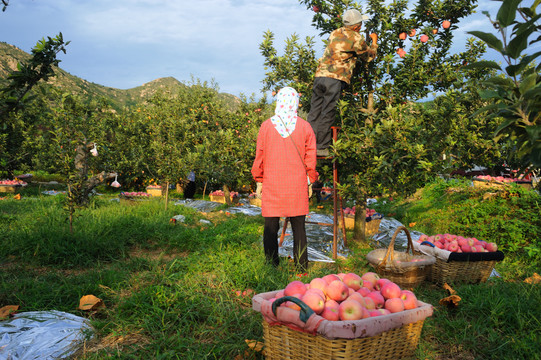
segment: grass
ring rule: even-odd
[[[308,280],[325,274],[352,271],[361,273],[369,270],[364,254],[371,250],[367,245],[351,244],[352,255],[333,264],[311,263],[307,277],[301,277],[285,258],[277,270],[265,263],[261,244],[263,218],[231,214],[220,210],[204,214],[186,207],[169,204],[167,212],[159,199],[153,199],[129,205],[112,200],[113,194],[97,197],[87,209],[81,210],[74,224],[74,233],[70,235],[61,204],[61,196],[39,196],[40,192],[30,187],[24,190],[21,201],[8,196],[0,202],[0,305],[21,305],[20,311],[59,310],[90,318],[96,334],[75,357],[79,359],[262,359],[262,355],[249,349],[244,340],[262,340],[261,315],[251,310],[251,296],[237,296],[236,291],[252,290],[257,293],[280,289],[294,279]],[[458,307],[451,310],[438,301],[449,294],[444,289],[425,282],[416,291],[420,299],[435,305],[434,315],[426,320],[417,354],[418,359],[540,359],[538,348],[541,341],[541,285],[526,284],[523,280],[539,268],[537,254],[530,257],[523,247],[539,247],[538,241],[525,240],[522,248],[514,250],[502,239],[507,257],[497,268],[503,278],[476,285],[451,284],[462,299]],[[463,183],[447,184],[438,182],[429,186],[412,198],[387,202],[381,210],[396,213],[396,218],[405,224],[416,222],[414,229],[426,232],[461,231],[467,219],[491,217],[502,225],[496,232],[487,220],[470,223],[470,231],[484,231],[488,234],[512,232],[516,234],[535,234],[536,220],[520,212],[535,207],[539,197],[525,193],[507,198],[500,196],[486,201],[486,206],[461,214],[480,198]],[[77,309],[80,297],[91,293],[104,301],[105,308],[95,312],[84,312]],[[186,223],[173,225],[168,219],[180,213],[186,217]],[[508,210],[497,215],[495,208],[501,208],[504,200]],[[511,226],[500,219],[511,216],[516,220]],[[211,220],[212,225],[201,223],[201,219]],[[462,212],[457,204],[464,204]]]

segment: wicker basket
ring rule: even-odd
[[[263,314],[263,337],[265,346],[264,351],[265,358],[277,360],[286,359],[313,360],[344,359],[369,359],[384,360],[413,358],[417,348],[425,319],[433,314],[432,305],[418,301],[418,308],[397,313],[359,320],[341,321],[329,321],[316,314],[304,303],[300,299],[293,297],[285,297],[269,302],[279,291],[256,294],[252,300],[252,309]],[[278,314],[277,309],[284,301],[292,301],[301,307],[296,318],[291,316],[291,312]],[[269,318],[269,312],[272,308],[272,314]]]
[[[489,278],[496,263],[504,259],[504,253],[500,251],[490,252],[464,253],[458,253],[436,248],[432,243],[426,241],[419,244],[414,242],[415,249],[435,258],[435,262],[427,276],[427,280],[439,285],[447,283],[467,283],[474,284],[484,282]]]
[[[210,201],[217,202],[224,204],[226,203],[225,196],[226,195],[214,195],[210,194]],[[234,203],[238,203],[239,199],[240,198],[236,197],[230,196],[231,202]]]
[[[265,358],[275,360],[287,359],[306,360],[322,360],[337,359],[346,360],[353,359],[390,360],[413,358],[418,345],[424,320],[413,323],[407,324],[372,337],[349,339],[336,339],[330,340],[318,335],[314,335],[292,329],[284,325],[270,325],[263,320],[263,335],[265,346]]]
[[[23,187],[20,185],[1,185],[0,183],[0,192],[10,193],[14,193],[18,191],[17,190],[21,189]]]
[[[371,236],[379,232],[379,227],[381,223],[382,219],[378,219],[372,219],[372,220],[365,223],[365,236]],[[352,229],[354,228],[355,218],[352,216],[344,216],[344,220],[346,229]]]
[[[262,205],[261,199],[259,198],[250,198],[249,201],[250,205],[261,207]]]
[[[488,261],[470,261],[466,262],[458,261],[447,261],[436,257],[436,261],[427,277],[428,280],[439,285],[442,285],[446,283],[469,283],[473,284],[477,283],[484,282],[488,279],[497,261],[498,260]]]
[[[163,194],[163,190],[160,186],[160,188],[154,187],[146,187],[146,192],[150,194],[151,196],[156,197],[161,197]]]
[[[474,186],[478,188],[484,188],[488,189],[489,188],[504,189],[510,187],[513,183],[526,189],[532,189],[532,181],[520,181],[522,180],[511,182],[504,182],[493,180],[486,180],[474,178],[472,181]]]
[[[399,226],[394,233],[387,249],[376,249],[367,254],[367,260],[381,277],[386,278],[394,282],[403,288],[413,288],[417,286],[427,278],[431,272],[431,269],[436,260],[433,256],[422,254],[421,252],[414,250],[412,239],[408,229],[403,226]],[[406,233],[408,241],[406,252],[397,252],[394,250],[395,240],[397,236],[402,230]]]

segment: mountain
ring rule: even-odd
[[[142,103],[148,98],[159,91],[167,91],[172,93],[176,93],[180,87],[187,87],[183,83],[172,77],[160,78],[130,89],[118,89],[104,86],[90,82],[68,73],[60,68],[55,68],[55,76],[47,82],[51,85],[57,87],[77,95],[86,100],[93,98],[98,98],[102,97],[107,98],[115,109],[121,109]],[[16,70],[19,62],[29,61],[31,55],[20,49],[4,42],[0,42],[0,88],[7,84],[7,77],[11,71]],[[238,98],[230,94],[221,93],[220,96],[226,99],[231,108],[235,108],[240,102]]]

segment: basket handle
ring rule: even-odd
[[[276,317],[276,310],[283,302],[290,301],[301,307],[299,319],[305,323],[307,322],[311,315],[315,313],[311,308],[298,298],[293,296],[285,296],[275,300],[272,304],[272,312]]]
[[[408,241],[407,250],[406,248],[406,253],[411,250],[412,256],[413,254],[413,244],[411,236],[409,230],[404,226],[399,226],[396,230],[392,237],[385,255],[382,261],[381,260],[380,266],[384,267],[387,263],[390,256],[390,262],[393,263],[394,259],[394,248],[395,240],[400,231],[404,231],[406,234]]]

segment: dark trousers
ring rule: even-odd
[[[308,266],[307,239],[305,225],[305,215],[300,216],[290,217],[289,219],[293,232],[294,245],[293,252],[295,264],[302,270],[306,270]],[[265,217],[264,231],[263,238],[265,256],[267,260],[276,266],[279,264],[278,243],[279,217]]]
[[[332,136],[331,127],[334,123],[336,110],[336,104],[340,97],[342,91],[345,87],[346,83],[340,80],[324,77],[315,77],[312,90],[311,107],[307,120],[311,125],[316,136],[317,150],[328,148],[332,141]]]
[[[184,199],[190,199],[194,197],[196,189],[196,185],[195,182],[191,181],[189,181],[184,190]]]

